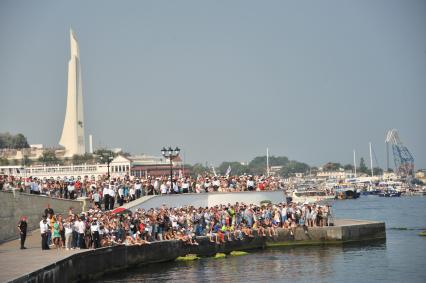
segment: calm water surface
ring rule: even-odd
[[[99,282],[177,281],[184,282],[283,282],[287,281],[298,282],[426,282],[426,237],[421,237],[417,235],[422,229],[426,229],[426,197],[381,198],[374,196],[365,196],[356,200],[334,201],[333,206],[335,218],[348,218],[385,221],[386,225],[387,240],[365,244],[349,244],[337,246],[315,246],[271,249],[252,251],[249,255],[222,259],[203,258],[197,261],[189,262],[176,262],[153,264],[102,278]]]

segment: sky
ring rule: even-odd
[[[70,57],[69,28],[73,27],[79,43],[83,88],[86,136],[93,133],[94,147],[118,147],[134,154],[160,155],[162,146],[179,146],[186,163],[201,162],[216,165],[223,161],[249,161],[256,156],[265,155],[267,146],[271,155],[281,156],[318,166],[329,161],[352,163],[354,148],[358,157],[369,158],[368,142],[372,142],[379,166],[386,166],[385,134],[391,128],[398,129],[401,139],[415,157],[417,168],[426,168],[426,1],[409,0],[343,1],[136,1],[1,1],[0,8],[0,132],[23,133],[31,143],[58,146],[65,115],[67,83],[67,65]]]

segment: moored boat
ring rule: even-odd
[[[314,203],[321,202],[334,199],[334,196],[332,195],[327,194],[326,191],[315,190],[299,191],[295,190],[292,194],[292,200],[293,202],[304,203]]]
[[[381,197],[399,197],[401,196],[401,192],[400,192],[396,190],[392,187],[389,187],[387,188],[378,194]]]

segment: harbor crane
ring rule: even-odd
[[[409,176],[413,176],[414,172],[414,159],[412,155],[406,146],[404,146],[399,136],[397,129],[392,129],[388,131],[386,138],[387,154],[387,165],[389,169],[389,144],[391,144],[392,148],[395,167],[395,173],[400,176],[408,177]]]

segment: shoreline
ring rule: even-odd
[[[277,237],[262,237],[246,238],[221,244],[211,243],[207,237],[197,237],[198,245],[186,245],[177,240],[153,242],[151,244],[126,246],[122,245],[81,251],[67,256],[53,263],[25,274],[5,280],[9,282],[72,282],[97,278],[107,273],[118,271],[154,263],[172,261],[178,257],[193,254],[203,257],[213,256],[217,253],[229,253],[233,251],[241,251],[281,246],[324,245],[330,245],[386,239],[385,223],[372,221],[335,219],[335,226],[319,227],[310,227],[307,234],[301,226],[295,229],[294,235],[290,235],[290,230],[279,228]]]

